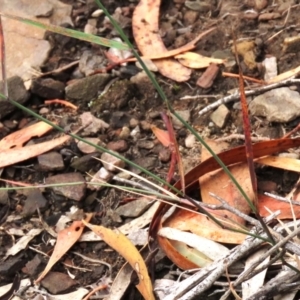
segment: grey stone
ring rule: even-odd
[[[71,167],[76,170],[83,172],[87,172],[94,168],[96,165],[97,167],[98,161],[94,158],[100,156],[100,153],[98,152],[99,153],[95,152],[97,153],[93,153],[85,155],[79,158],[74,158],[74,159],[71,164]]]
[[[287,122],[291,121],[300,116],[300,97],[299,92],[293,91],[286,87],[282,87],[267,92],[254,98],[254,100],[250,103],[249,107],[250,111],[253,115],[266,117],[269,122]]]
[[[77,285],[77,281],[73,280],[69,275],[63,273],[50,271],[41,282],[41,285],[45,288],[52,294],[57,295],[55,294],[60,294],[64,292]]]
[[[176,111],[176,112],[184,121],[189,122],[190,120],[191,113],[190,110],[179,110],[181,111]],[[178,118],[174,115],[172,115],[172,118],[174,126],[178,127],[182,127],[184,126]]]
[[[82,141],[79,141],[77,144],[78,149],[83,153],[85,154],[89,154],[94,153],[98,151],[95,147],[88,144]],[[101,144],[101,140],[98,138],[86,137],[85,140],[96,145],[97,145]]]
[[[79,61],[79,69],[81,73],[85,74],[85,76],[87,76],[93,73],[95,70],[100,69],[105,67],[105,61],[103,57],[103,56],[96,55],[96,54],[89,50],[85,50],[87,51],[84,51]]]
[[[65,85],[63,82],[55,80],[51,78],[39,78],[41,79],[37,79],[33,80],[31,88],[32,93],[44,98],[49,99],[55,99],[59,98],[59,99],[63,98],[64,94]]]
[[[104,167],[101,167],[99,171],[94,175],[90,182],[95,184],[89,184],[88,187],[89,189],[94,190],[99,190],[106,186],[102,184],[104,184],[110,182],[113,177],[113,174],[105,169]]]
[[[43,171],[53,171],[60,170],[64,169],[64,164],[62,156],[60,153],[53,151],[38,156],[37,159],[38,157],[39,168]]]
[[[46,208],[48,203],[46,199],[40,191],[36,189],[37,190],[24,190],[24,193],[27,197],[23,208],[22,215],[27,217],[31,216],[36,212],[37,208],[41,210],[39,211],[44,211]]]
[[[44,63],[48,57],[51,47],[50,43],[44,39],[45,30],[28,24],[23,23],[21,27],[19,21],[8,18],[3,18],[3,25],[5,33],[6,45],[6,62],[7,76],[10,77],[16,75],[20,76],[24,80],[30,80],[34,75],[33,69],[40,71],[40,68]],[[41,19],[43,23],[50,23],[55,25],[59,25],[66,22],[72,23],[70,15],[71,15],[72,6],[63,3],[57,0],[38,1],[26,0],[0,0],[0,11],[3,13],[12,13],[21,17],[26,17],[31,19],[41,21],[40,16],[50,16],[50,20],[46,18]]]
[[[222,104],[222,105],[217,108],[211,115],[210,118],[214,123],[217,127],[222,128],[224,127],[228,118],[230,114],[230,112],[225,105]]]
[[[26,89],[24,85],[23,80],[18,76],[12,76],[14,77],[10,77],[7,81],[8,89],[8,93],[9,99],[10,99],[17,102],[21,104],[24,104],[29,98],[30,94]],[[0,119],[3,119],[2,118],[10,113],[15,110],[15,106],[8,101],[2,98],[0,98]],[[0,91],[3,91],[3,83],[1,80],[0,85]]]
[[[151,204],[151,202],[149,199],[145,198],[142,198],[137,200],[129,202],[117,208],[116,211],[120,216],[129,217],[137,217],[139,216],[147,210]]]
[[[46,184],[57,184],[78,182],[82,182],[81,184],[73,185],[60,186],[52,187],[53,191],[58,194],[63,196],[69,199],[80,201],[85,195],[85,187],[86,189],[85,181],[83,177],[80,173],[76,173],[72,172],[74,173],[69,173],[61,174],[49,177],[45,180]]]
[[[104,167],[109,171],[116,172],[121,170],[117,169],[119,168],[124,168],[125,166],[125,162],[122,160],[116,157],[109,153],[104,153],[101,155],[101,159]],[[111,151],[117,154],[119,153],[112,151]],[[116,168],[117,166],[118,168]]]
[[[110,78],[110,75],[106,74],[97,74],[92,76],[91,76],[81,79],[76,80],[75,82],[67,86],[65,90],[67,99],[70,100],[82,102],[82,101],[87,102],[88,102],[98,97],[98,92],[102,90]]]

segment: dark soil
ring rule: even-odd
[[[164,34],[164,41],[169,49],[179,47],[191,40],[203,31],[213,26],[217,27],[215,31],[202,39],[197,45],[196,52],[208,56],[216,55],[217,51],[230,54],[228,59],[235,60],[230,48],[234,40],[248,39],[255,42],[255,58],[257,65],[252,70],[240,57],[243,74],[263,80],[263,70],[259,64],[266,56],[276,56],[280,74],[300,65],[300,56],[299,45],[285,53],[282,46],[286,37],[297,36],[300,30],[299,17],[300,8],[297,1],[270,1],[264,10],[258,13],[282,14],[280,18],[264,20],[252,17],[251,6],[246,4],[252,1],[237,0],[207,1],[209,8],[203,12],[190,11],[183,2],[167,0],[161,6],[160,22],[163,29],[170,23],[170,17],[176,15],[177,21],[171,23],[174,34]],[[154,137],[150,126],[155,125],[165,130],[165,125],[159,113],[168,110],[149,81],[138,86],[129,80],[139,71],[132,62],[126,66],[118,67],[108,71],[116,80],[104,95],[90,101],[81,100],[74,104],[79,107],[78,113],[61,106],[51,106],[46,116],[49,120],[57,120],[64,129],[74,128],[79,124],[78,117],[82,112],[88,111],[109,124],[108,128],[94,135],[106,144],[123,140],[120,136],[122,129],[129,128],[130,132],[138,125],[140,129],[138,140],[130,135],[125,138],[127,145],[123,150],[116,149],[128,159],[141,165],[162,178],[166,178],[169,167],[169,157],[163,160],[160,156],[166,151]],[[116,217],[113,212],[129,199],[136,196],[111,188],[105,188],[98,191],[86,190],[84,198],[80,201],[69,200],[50,189],[40,189],[47,203],[39,213],[34,209],[27,214],[23,214],[28,196],[24,191],[10,191],[0,198],[1,233],[0,238],[0,258],[4,257],[6,252],[14,243],[13,236],[7,232],[8,228],[28,230],[42,227],[39,217],[54,229],[57,220],[74,206],[79,208],[83,213],[94,212],[91,223],[113,228],[120,226],[132,219]],[[226,104],[231,113],[224,128],[219,128],[210,121],[211,112],[199,117],[200,110],[238,87],[238,79],[221,76],[222,71],[238,73],[237,65],[228,67],[222,66],[219,74],[209,89],[203,89],[195,84],[205,70],[194,70],[189,82],[177,83],[156,73],[156,78],[175,111],[189,110],[190,114],[189,122],[203,137],[214,139],[237,133],[243,134],[241,111],[233,108],[233,103]],[[51,270],[57,272],[66,273],[68,269],[74,276],[78,287],[87,287],[108,276],[107,266],[91,263],[72,253],[77,252],[89,257],[106,262],[112,266],[112,280],[116,277],[125,262],[120,256],[103,242],[79,242]],[[46,231],[31,240],[27,247],[16,256],[10,257],[1,263],[0,272],[0,286],[13,282],[16,272],[23,278],[36,279],[48,259],[38,251],[50,254],[53,247],[51,234]],[[77,171],[72,166],[73,160],[84,156],[74,141],[55,151],[62,153],[65,167],[58,171],[42,171],[36,158],[4,169],[1,178],[31,184],[40,184],[51,175],[81,172],[84,178],[88,178],[85,172],[92,174],[98,171],[100,163],[93,161],[85,170]],[[83,51],[88,49],[97,54],[102,54],[105,49],[98,46],[51,34],[46,37],[53,42],[54,48],[42,72],[50,72],[80,58]],[[278,194],[287,195],[298,179],[298,174],[269,168],[260,168],[257,172],[259,180],[275,182]],[[286,124],[270,123],[264,118],[250,116],[254,136],[277,138],[297,126],[299,119]],[[186,148],[185,141],[189,131],[181,126],[175,126],[176,135],[186,171],[200,163],[200,148],[197,143],[191,148]],[[92,1],[63,0],[64,3],[73,4],[75,29],[82,30],[93,12],[97,7]],[[169,259],[165,258],[152,265],[152,277],[178,279],[177,268]],[[19,125],[24,119],[28,125],[35,120],[21,111],[16,111],[1,121],[5,124],[4,136],[18,129],[6,126],[16,120]],[[112,15],[119,6],[129,12],[125,17],[130,19],[137,1],[115,1],[106,0],[101,1]],[[58,74],[48,76],[66,84],[75,79],[76,66]],[[26,106],[39,113],[45,99],[33,94]],[[142,299],[132,283],[123,299]],[[100,35],[110,39],[116,35],[109,26]],[[220,288],[216,286],[202,299],[219,299],[221,295],[207,296]],[[175,30],[191,25],[191,32],[179,35]],[[123,29],[134,45],[131,27],[127,25]],[[29,264],[38,257],[40,261],[35,270],[29,270]],[[233,146],[242,145],[244,140],[233,139],[229,141]],[[35,143],[58,136],[54,134],[46,137],[33,139]],[[198,99],[180,100],[185,96],[196,96],[207,95]],[[102,28],[105,16],[100,16],[97,23],[98,28]],[[152,142],[153,146],[140,146],[139,141]],[[67,268],[62,262],[72,264],[78,268]],[[287,8],[294,6],[288,13],[284,13],[284,4]],[[178,179],[178,173],[174,173],[173,181]],[[104,67],[110,63],[105,59]],[[86,273],[81,268],[90,269]],[[294,88],[299,90],[300,86]]]

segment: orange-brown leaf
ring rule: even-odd
[[[168,147],[171,143],[171,141],[170,136],[168,132],[159,128],[152,124],[151,129],[153,133],[163,146]]]
[[[136,272],[139,279],[139,284],[136,286],[145,299],[150,300],[154,300],[155,298],[153,294],[152,284],[150,278],[148,274],[147,268],[143,259],[139,252],[129,239],[119,231],[115,231],[106,228],[102,226],[97,226],[84,222],[85,225],[98,235],[111,247],[117,251],[120,255],[124,257]]]
[[[0,151],[0,168],[7,166],[35,157],[48,151],[56,147],[61,145],[71,139],[71,137],[67,135],[65,135],[55,139],[45,142],[20,148],[16,148],[4,150],[5,151]]]
[[[51,130],[53,127],[44,122],[39,122],[32,125],[19,130],[3,138],[0,142],[0,149],[1,151],[6,150],[13,148],[18,148],[22,147],[24,143],[28,141],[33,137],[37,136],[39,137]]]
[[[259,194],[258,197],[258,202],[260,215],[263,217],[269,216],[271,211],[273,212],[277,210],[281,211],[280,215],[276,218],[281,219],[292,219],[293,217],[291,206],[290,204],[285,202],[279,201],[268,196]],[[293,205],[293,209],[295,214],[296,219],[300,218],[300,206],[296,205]],[[267,210],[268,207],[270,211]]]
[[[249,214],[251,210],[247,202],[235,185],[223,170],[217,170],[219,171],[210,172],[200,177],[199,181],[201,189],[201,198],[204,203],[218,205],[222,204],[218,200],[212,197],[209,193],[213,193],[223,198],[231,206],[239,210],[245,214]],[[255,199],[251,183],[248,167],[246,163],[239,163],[239,164],[229,167],[229,169],[232,174],[251,200]],[[226,142],[218,142],[207,140],[206,142],[216,154],[230,146]],[[218,211],[219,214],[239,224],[244,224],[245,220],[225,210]],[[203,146],[202,153],[202,161],[210,157],[209,153]]]
[[[223,64],[225,60],[221,59],[218,59],[204,56],[197,53],[191,52],[186,52],[182,54],[180,54],[175,56],[175,58],[179,60],[180,63],[187,67],[195,69],[205,68],[209,67],[210,64]]]
[[[41,281],[47,274],[51,269],[55,263],[59,261],[59,260],[76,242],[80,237],[84,228],[84,221],[74,221],[71,226],[67,228],[62,230],[59,232],[54,250],[49,260],[47,265],[43,271],[35,282],[35,284]],[[85,221],[86,219],[87,223],[92,217],[92,213],[87,214]]]
[[[165,46],[160,35],[159,30],[159,14],[160,4],[161,0],[141,0],[135,9],[133,14],[132,21],[132,25],[133,33],[137,46],[143,55],[146,56],[158,54],[163,53],[168,51]],[[157,67],[160,73],[166,77],[176,81],[181,82],[185,81],[189,79],[191,74],[191,70],[183,66],[176,60],[169,58],[158,60],[153,62]]]

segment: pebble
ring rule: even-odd
[[[93,153],[99,151],[95,147],[88,144],[82,141],[79,141],[77,144],[78,149],[82,152],[82,153],[87,154]],[[100,144],[101,142],[102,141],[98,138],[86,137],[85,140],[96,145]]]
[[[37,208],[41,211],[43,212],[46,208],[48,204],[48,202],[41,192],[37,189],[33,190],[25,190],[24,194],[26,195],[26,199],[24,205],[23,210],[21,214],[22,216],[29,217],[31,216],[36,212]]]
[[[154,143],[153,141],[145,140],[139,140],[137,143],[137,145],[139,148],[146,149],[150,150],[151,149],[154,147]]]
[[[99,91],[101,91],[110,78],[110,74],[98,74],[90,76],[80,79],[78,79],[73,82],[67,86],[65,90],[66,96],[67,99],[79,103],[84,102],[82,103],[87,103],[97,97]]]
[[[86,185],[85,185],[83,176],[79,173],[71,172],[73,173],[66,173],[52,176],[45,179],[45,183],[48,184],[57,184],[66,183],[79,182],[83,182],[83,183],[77,185],[69,186],[71,185],[61,186],[51,187],[51,188],[54,192],[67,198],[73,200],[78,201],[82,200],[85,195],[85,191]]]
[[[123,140],[112,141],[108,143],[107,143],[106,147],[109,151],[110,150],[118,152],[122,152],[126,151],[129,147],[128,143],[125,140],[121,139]]]
[[[224,104],[221,104],[210,116],[210,118],[214,123],[217,127],[222,128],[225,126],[226,122],[227,121],[229,116],[230,116],[230,112]]]
[[[121,131],[119,135],[119,138],[123,139],[127,139],[130,135],[130,129],[126,126],[124,126]]]
[[[199,17],[199,11],[187,10],[184,15],[183,18],[183,22],[185,26],[193,25]]]
[[[121,216],[134,218],[139,216],[147,210],[151,204],[151,202],[149,199],[145,198],[140,198],[140,199],[132,201],[129,202],[121,206],[116,209],[117,214]]]
[[[158,156],[159,160],[164,163],[166,163],[170,161],[171,153],[170,149],[168,148],[163,148],[159,151]]]
[[[273,78],[278,75],[277,66],[277,58],[274,56],[270,56],[272,57],[267,57],[263,60],[262,65],[263,65],[265,69],[264,80],[267,81]]]
[[[26,274],[27,274],[33,277],[37,276],[43,269],[45,267],[45,263],[41,255],[38,254],[34,256],[34,258],[27,262],[26,267]]]
[[[91,34],[96,35],[97,33],[97,28],[93,25],[89,23],[87,23],[84,27],[84,33],[89,34]]]
[[[18,126],[18,122],[13,120],[5,120],[3,123],[3,125],[9,129],[14,129]]]
[[[64,95],[65,85],[63,82],[49,78],[37,78],[32,81],[31,90],[32,93],[46,99],[54,99],[58,98],[59,99],[63,98]]]
[[[94,11],[91,15],[91,17],[96,18],[97,18],[103,14],[104,13],[102,9],[98,9]]]
[[[19,103],[24,105],[25,102],[29,99],[30,95],[30,94],[26,89],[23,81],[21,77],[17,76],[14,76],[7,79],[8,94],[11,100],[13,100]],[[15,106],[5,99],[1,98],[0,99],[0,119],[1,119],[16,109],[16,106]],[[3,91],[3,81],[0,81],[0,91]],[[30,53],[32,52],[27,52]]]
[[[101,167],[98,172],[94,175],[90,182],[93,183],[99,183],[94,185],[89,184],[88,187],[91,190],[99,190],[105,187],[101,184],[110,182],[113,176],[113,174],[103,167]]]
[[[258,116],[262,116],[266,118],[269,122],[276,122],[283,123],[291,121],[300,116],[300,97],[299,93],[295,91],[291,91],[288,87],[283,87],[281,88],[277,88],[260,95],[254,98],[254,100],[250,103],[249,107],[251,114]]]
[[[80,72],[86,76],[90,75],[91,74],[96,70],[98,69],[102,69],[104,66],[105,61],[103,56],[95,54],[93,51],[89,50],[85,50],[82,54],[79,61],[79,68]],[[89,24],[85,25],[88,26],[88,25]]]
[[[139,137],[140,133],[140,128],[141,127],[137,126],[131,131],[130,135],[135,139],[137,139]]]
[[[190,110],[179,110],[175,112],[186,122],[189,122],[190,120],[191,113]],[[184,126],[185,125],[181,123],[181,122],[176,116],[172,114],[172,118],[174,126],[176,126],[180,128]]]
[[[71,288],[76,286],[79,283],[77,281],[72,279],[68,274],[57,272],[50,271],[44,278],[41,282],[41,285],[45,288],[52,294],[54,294],[54,295],[63,293]]]
[[[145,131],[147,131],[151,130],[151,124],[148,122],[144,120],[143,119],[140,123],[141,128]]]
[[[131,120],[130,118],[129,124],[130,128],[134,128],[139,125],[139,120],[138,120],[134,118],[132,118]]]
[[[65,166],[64,165],[63,159],[61,154],[57,152],[53,151],[46,153],[38,156],[37,158],[39,166],[37,167],[42,171],[52,171],[63,170]]]
[[[283,50],[282,48],[283,53],[298,53],[300,50],[300,36],[298,35],[296,36],[290,37],[286,37],[283,42]]]
[[[186,137],[185,142],[186,149],[187,148],[193,148],[195,144],[196,140],[196,139],[195,135],[191,134],[190,134]]]
[[[138,165],[150,171],[154,168],[157,163],[157,157],[151,156],[147,156],[145,157],[140,157],[136,159],[134,159],[134,162]],[[140,174],[141,172],[140,170],[134,167],[130,167],[131,171],[137,173],[135,174]]]
[[[100,153],[99,152],[95,152],[97,153],[88,154],[78,158],[74,158],[70,166],[75,170],[77,170],[83,172],[88,172],[99,164],[100,162],[95,159],[94,157],[100,157]]]
[[[48,114],[50,110],[48,110],[50,109],[46,107],[42,107],[39,112],[39,114],[44,115]]]
[[[101,158],[103,165],[105,169],[112,172],[117,172],[121,170],[118,168],[124,168],[125,166],[125,162],[122,160],[114,156],[109,153],[103,153],[101,156]],[[118,167],[116,169],[115,166]],[[117,155],[118,153],[115,152]],[[115,151],[111,151],[113,152]]]

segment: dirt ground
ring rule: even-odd
[[[278,75],[300,66],[299,12],[300,6],[296,0],[266,1],[265,7],[259,8],[264,1],[231,0],[197,1],[165,0],[160,6],[160,25],[162,38],[168,49],[178,48],[190,41],[206,29],[216,26],[215,30],[200,40],[194,51],[205,56],[223,58],[229,63],[222,65],[210,88],[202,88],[196,83],[205,70],[196,68],[187,82],[175,82],[157,73],[156,78],[176,112],[187,111],[189,116],[187,120],[204,138],[215,139],[243,133],[241,110],[234,105],[237,101],[226,104],[229,114],[224,126],[220,128],[211,121],[212,110],[200,116],[199,111],[238,88],[238,79],[222,76],[222,72],[239,73],[232,49],[233,41],[251,41],[254,61],[249,62],[245,56],[240,55],[243,74],[264,81],[264,69],[261,62],[267,57],[277,57]],[[119,66],[107,71],[115,80],[104,95],[90,102],[83,99],[72,102],[80,108],[78,112],[59,106],[50,107],[45,117],[53,120],[59,119],[61,126],[66,128],[71,124],[76,124],[80,113],[88,111],[109,124],[108,128],[89,137],[98,137],[105,144],[113,145],[115,151],[161,177],[166,179],[170,162],[169,154],[162,158],[166,150],[153,136],[151,125],[166,129],[160,113],[167,109],[150,82],[146,81],[138,87],[129,80],[140,71],[133,62],[123,66]],[[1,230],[0,235],[0,287],[12,282],[18,272],[20,279],[29,278],[32,282],[45,266],[53,248],[53,237],[45,230],[30,241],[26,248],[15,255],[5,258],[7,250],[11,248],[18,236],[8,233],[8,228],[20,229],[26,232],[33,228],[44,228],[45,224],[40,222],[39,217],[50,227],[55,227],[59,218],[75,207],[86,213],[91,212],[96,213],[90,223],[115,228],[132,221],[135,217],[122,217],[116,213],[116,209],[136,197],[113,188],[105,188],[98,191],[87,189],[81,201],[71,200],[50,189],[42,189],[35,195],[21,191],[12,190],[0,197]],[[102,241],[78,242],[51,270],[64,274],[71,273],[76,283],[60,293],[73,291],[80,287],[94,287],[99,280],[108,280],[108,268],[100,260],[111,266],[111,280],[115,278],[126,261]],[[40,184],[50,176],[75,172],[73,160],[85,156],[74,141],[55,151],[63,153],[64,169],[57,171],[41,170],[39,161],[35,158],[4,169],[1,178],[32,184]],[[85,49],[97,55],[103,55],[104,48],[99,46],[64,38],[58,40],[56,35],[50,34],[46,37],[54,43],[52,52],[41,72],[50,72],[80,58]],[[299,117],[287,122],[271,122],[265,117],[251,115],[252,135],[257,138],[279,138],[298,125]],[[257,170],[258,179],[275,184],[277,193],[285,196],[298,180],[299,174],[267,168]],[[200,147],[198,142],[187,148],[186,141],[189,131],[180,125],[175,125],[176,135],[186,172],[200,162]],[[130,20],[137,1],[119,1],[103,0],[102,2],[112,15],[121,6],[123,29],[135,46]],[[82,30],[97,7],[92,1],[63,0],[64,3],[72,4],[75,29]],[[148,263],[154,278],[178,279],[179,269],[165,256],[155,264]],[[18,125],[25,119],[29,125],[33,118],[17,110],[1,121],[6,129],[2,135],[6,135],[17,130],[18,126],[13,128],[8,125],[16,121]],[[24,207],[31,196],[35,199],[43,197],[47,203],[39,212],[35,209],[24,215]],[[46,76],[67,84],[76,79],[76,66],[56,75]],[[104,29],[98,34],[109,39],[117,36],[110,26],[104,26],[104,15],[97,18],[96,27]],[[38,113],[42,107],[44,99],[33,93],[27,105]],[[101,163],[89,160],[87,167],[77,171],[87,178],[86,172],[95,175]],[[142,299],[132,283],[122,299]],[[203,299],[219,299],[221,287],[216,285],[210,289]],[[134,138],[130,133],[123,138],[120,133],[126,127],[131,133],[138,125],[140,129],[139,138]],[[231,138],[227,141],[233,146],[243,145],[244,139]],[[26,299],[39,299],[32,294],[20,293]],[[252,89],[258,86],[246,80],[246,89]],[[300,85],[294,85],[293,89],[300,92]],[[286,39],[293,37],[295,41],[289,44]],[[95,262],[88,261],[83,257],[91,257]],[[120,145],[125,139],[126,145],[123,149]],[[179,178],[176,172],[173,181]],[[36,138],[35,143],[44,140]],[[55,137],[51,134],[46,140]],[[109,64],[106,59],[104,66]]]

